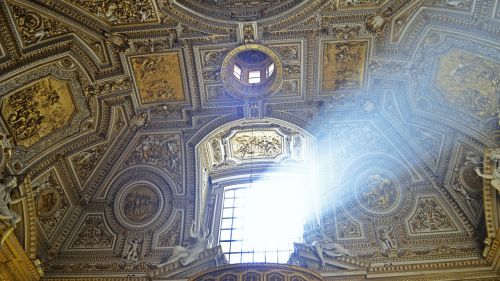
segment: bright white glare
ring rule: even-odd
[[[233,72],[234,76],[239,80],[241,79],[241,68],[236,65],[234,65]]]
[[[260,83],[260,71],[251,71],[250,70],[249,75],[248,83],[252,84],[259,83]]]
[[[273,63],[270,65],[269,66],[267,70],[267,77],[271,76],[273,74],[274,70],[274,63]]]
[[[237,241],[241,237],[242,242],[236,241],[230,243],[231,251],[228,243],[221,243],[224,252],[229,253],[230,262],[259,262],[286,263],[293,250],[293,243],[302,241],[304,225],[312,209],[312,188],[308,183],[305,176],[296,171],[295,173],[275,173],[251,183],[244,193],[238,214],[234,217],[241,216],[243,220],[234,218],[233,222],[232,239]]]

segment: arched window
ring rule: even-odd
[[[315,141],[310,135],[294,126],[272,123],[249,123],[230,126],[217,130],[197,146],[197,154],[204,159],[198,159],[205,167],[200,167],[211,180],[202,181],[207,185],[201,187],[200,198],[212,198],[214,204],[201,203],[199,207],[203,209],[203,220],[210,229],[215,240],[221,247],[230,263],[266,262],[271,263],[286,263],[294,249],[294,243],[302,240],[304,223],[313,215],[313,206],[317,196],[315,192],[311,164]]]

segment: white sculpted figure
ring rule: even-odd
[[[327,236],[321,228],[315,228],[309,233],[307,233],[305,239],[306,243],[310,243],[310,245],[313,249],[319,258],[321,262],[321,267],[325,266],[325,256],[329,257],[352,256],[350,252],[341,245],[337,243],[335,243],[333,239]]]
[[[200,253],[212,246],[212,240],[209,234],[208,230],[203,228],[201,231],[195,231],[197,225],[193,224],[190,231],[190,237],[196,241],[193,244],[187,247],[179,246],[175,246],[172,253],[168,260],[160,264],[156,267],[162,267],[169,264],[179,261],[182,266],[185,266],[197,260]]]
[[[500,151],[498,150],[493,151],[493,152],[491,157],[496,166],[492,173],[492,175],[488,175],[481,173],[481,171],[479,167],[475,168],[476,173],[481,177],[486,179],[491,180],[491,184],[494,188],[500,192],[500,163],[499,165],[500,157]]]
[[[4,173],[0,179],[0,230],[2,230],[2,235],[0,241],[0,246],[4,243],[9,234],[15,229],[16,225],[22,218],[12,210],[10,205],[15,204],[19,202],[26,197],[22,197],[14,200],[11,199],[11,191],[17,187],[17,178],[12,175],[7,175]]]
[[[397,246],[392,234],[393,230],[393,228],[391,225],[389,228],[385,229],[386,228],[381,228],[379,231],[380,239],[382,243],[382,246],[385,251],[392,249],[396,249]]]
[[[130,261],[137,262],[139,258],[138,253],[138,248],[141,243],[136,239],[129,241],[129,246],[127,256],[127,261]]]

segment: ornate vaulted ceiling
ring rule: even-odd
[[[1,131],[10,135],[16,147],[12,158],[16,174],[29,174],[33,182],[38,224],[38,257],[43,261],[46,277],[130,274],[144,275],[170,255],[174,246],[186,243],[192,220],[200,220],[204,202],[203,173],[217,173],[244,163],[242,156],[231,163],[224,150],[232,136],[256,126],[265,135],[283,137],[295,149],[309,138],[308,156],[301,158],[296,150],[288,148],[290,160],[313,159],[322,192],[321,221],[327,235],[355,254],[355,258],[342,258],[344,262],[374,272],[418,269],[418,264],[443,262],[438,268],[480,268],[487,265],[482,255],[485,234],[481,180],[474,172],[485,148],[499,145],[498,104],[500,97],[500,2],[487,0],[341,0],[283,1],[112,0],[8,0],[0,1],[0,65]],[[225,56],[246,40],[267,47],[281,64],[280,80],[273,92],[248,98],[229,89],[220,76]],[[152,197],[152,207],[140,213],[127,211],[127,198],[140,194]],[[140,239],[139,261],[132,265],[124,263],[130,241]],[[374,185],[388,189],[383,200],[374,193]],[[311,269],[335,272],[334,266],[324,268],[305,262]],[[391,246],[383,241],[388,232],[392,237]]]

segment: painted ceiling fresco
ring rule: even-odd
[[[115,0],[6,0],[0,2],[0,131],[9,135],[16,148],[11,159],[16,173],[29,175],[33,182],[38,228],[38,256],[42,262],[47,280],[75,276],[145,276],[172,255],[176,246],[189,244],[191,224],[209,218],[209,176],[258,163],[303,162],[314,166],[321,195],[319,221],[326,235],[353,254],[322,266],[309,247],[298,248],[296,264],[333,276],[338,271],[388,272],[417,271],[437,263],[435,269],[470,268],[468,278],[499,278],[490,272],[478,273],[474,269],[486,267],[483,252],[485,232],[481,180],[473,170],[482,163],[483,148],[499,146],[500,54],[500,2],[488,0],[340,0],[279,1]],[[248,97],[228,89],[221,76],[225,56],[244,43],[264,45],[279,63],[280,74],[270,93]],[[128,255],[130,245],[136,245],[132,264]]]

